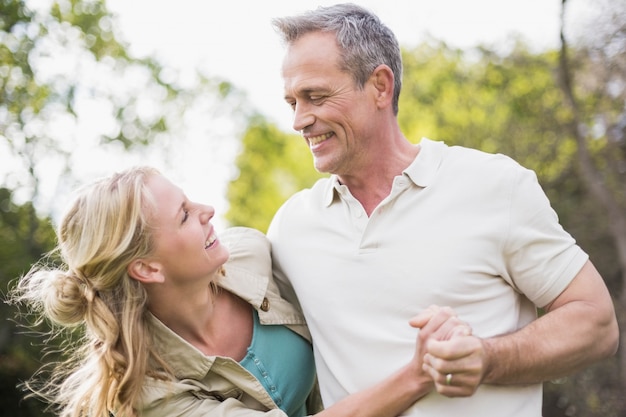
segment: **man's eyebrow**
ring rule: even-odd
[[[287,99],[294,98],[294,95],[298,95],[307,96],[312,94],[313,93],[318,93],[326,91],[326,88],[325,88],[321,86],[315,86],[311,87],[307,87],[302,89],[297,89],[295,90],[295,94],[285,94],[284,98]]]

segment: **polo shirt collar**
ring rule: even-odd
[[[326,184],[326,188],[324,192],[324,206],[327,207],[331,205],[336,195],[336,191],[341,185],[338,179],[338,175],[332,174]]]
[[[434,180],[442,162],[444,153],[447,146],[442,142],[438,141],[434,141],[424,137],[419,144],[421,148],[417,156],[414,160],[402,173],[409,177],[412,182],[419,186],[424,188],[430,185]],[[338,191],[338,188],[342,186],[339,181],[337,175],[332,174],[327,183],[324,193],[324,205],[327,207],[331,205]]]
[[[421,149],[414,161],[404,170],[403,174],[409,177],[417,186],[425,188],[432,184],[442,163],[445,150],[447,147],[443,142],[437,141],[433,141],[427,138],[422,138],[420,145]]]

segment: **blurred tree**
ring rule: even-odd
[[[188,116],[199,107],[205,122],[218,114],[224,114],[235,120],[239,111],[245,113],[245,105],[239,92],[228,82],[209,78],[199,73],[183,76],[175,68],[163,65],[151,57],[133,58],[118,32],[115,17],[107,9],[105,0],[46,0],[42,1],[0,0],[0,150],[4,167],[0,165],[0,184],[17,191],[22,201],[32,201],[37,209],[43,182],[46,189],[73,188],[74,184],[59,184],[58,179],[71,179],[75,166],[84,165],[85,152],[76,156],[78,150],[87,149],[90,154],[105,158],[130,152],[145,152],[149,144],[151,150],[162,146],[165,155],[185,137],[189,126]]]
[[[477,148],[489,152],[500,152],[513,156],[526,166],[537,171],[544,181],[556,178],[571,161],[574,146],[556,139],[564,136],[559,126],[564,116],[558,110],[562,99],[554,78],[554,69],[558,56],[552,52],[531,54],[520,40],[513,49],[506,57],[482,47],[471,51],[452,50],[441,44],[424,44],[412,50],[405,51],[403,59],[405,70],[403,90],[400,101],[399,123],[408,139],[417,142],[423,136],[444,140],[451,145],[455,144]]]
[[[312,159],[307,147],[303,145],[301,136],[293,134],[286,134],[264,120],[260,115],[251,120],[242,141],[243,150],[238,157],[236,163],[239,173],[228,187],[227,196],[230,206],[225,218],[233,226],[242,225],[253,227],[265,232],[274,213],[285,200],[296,191],[311,186],[315,180],[322,176],[313,168]]]
[[[613,242],[612,254],[614,267],[612,275],[603,274],[607,278],[614,278],[619,285],[609,286],[613,291],[620,328],[624,329],[626,325],[626,104],[626,3],[603,1],[595,2],[588,16],[585,30],[580,31],[573,49],[567,36],[567,0],[562,0],[561,29],[561,45],[559,59],[559,83],[569,115],[564,126],[568,135],[575,141],[577,175],[588,199],[600,210]],[[608,403],[597,388],[591,392],[600,408],[626,416],[626,406],[623,396],[626,385],[626,334],[622,330],[619,358],[607,376],[619,372],[617,399]],[[570,398],[570,402],[575,410],[580,404]],[[584,398],[591,398],[589,391]],[[598,381],[594,377],[586,380]]]
[[[55,245],[55,234],[49,219],[39,219],[31,202],[20,206],[13,203],[11,190],[0,188],[0,293],[4,294],[9,287],[9,283],[27,271],[30,265],[38,261],[43,254],[49,252]],[[0,303],[0,316],[4,319],[0,324],[0,386],[0,415],[10,417],[42,416],[43,405],[36,400],[23,400],[24,394],[16,385],[31,376],[41,364],[41,350],[39,345],[33,344],[34,340],[23,333],[12,319],[15,315],[14,309],[5,303]]]
[[[235,124],[238,116],[245,117],[247,109],[242,94],[228,82],[209,78],[200,73],[182,77],[176,69],[164,65],[150,57],[133,57],[118,33],[116,19],[107,9],[105,0],[0,0],[0,293],[4,295],[11,281],[29,269],[55,243],[51,219],[39,217],[38,212],[50,213],[50,207],[40,208],[42,189],[73,188],[76,178],[75,167],[84,163],[76,150],[85,149],[101,158],[110,158],[133,152],[144,154],[148,149],[161,148],[167,160],[169,149],[180,144],[191,127],[190,114],[201,114],[206,123],[224,114]],[[12,318],[16,313],[12,307],[2,303],[0,331],[0,415],[14,417],[43,415],[37,401],[22,401],[23,394],[15,389],[18,381],[27,379],[40,364],[42,354],[41,343],[18,331]]]

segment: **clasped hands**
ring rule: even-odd
[[[431,379],[437,392],[448,397],[466,397],[474,394],[481,382],[485,372],[486,355],[485,348],[481,339],[472,335],[472,329],[468,324],[458,318],[454,311],[448,307],[431,306],[410,320],[409,324],[414,327],[420,329],[416,343],[416,351],[413,359],[418,370]]]

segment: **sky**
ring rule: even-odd
[[[283,47],[271,24],[271,18],[298,13],[337,2],[324,0],[230,0],[222,1],[198,0],[107,0],[108,9],[115,15],[121,37],[129,46],[131,54],[137,57],[154,56],[164,64],[176,68],[184,74],[200,69],[206,74],[226,79],[245,92],[253,108],[287,132],[291,131],[291,109],[284,103],[280,75]],[[375,13],[392,29],[403,47],[415,46],[430,38],[447,42],[448,46],[468,49],[478,45],[505,47],[513,35],[518,35],[536,50],[558,47],[559,40],[561,0],[353,0]],[[215,225],[219,228],[227,226],[222,217],[228,207],[225,195],[229,181],[235,178],[236,134],[222,131],[217,138],[198,135],[177,146],[177,153],[165,155],[111,157],[98,154],[96,147],[80,140],[75,151],[75,170],[84,181],[109,174],[126,166],[148,161],[185,190],[192,200],[213,205],[216,209]],[[69,198],[69,191],[55,188],[53,179],[56,174],[51,164],[48,195],[43,194],[41,199],[54,220]],[[574,6],[590,0],[570,0]],[[34,5],[48,0],[30,0]],[[88,118],[84,124],[93,122]]]

